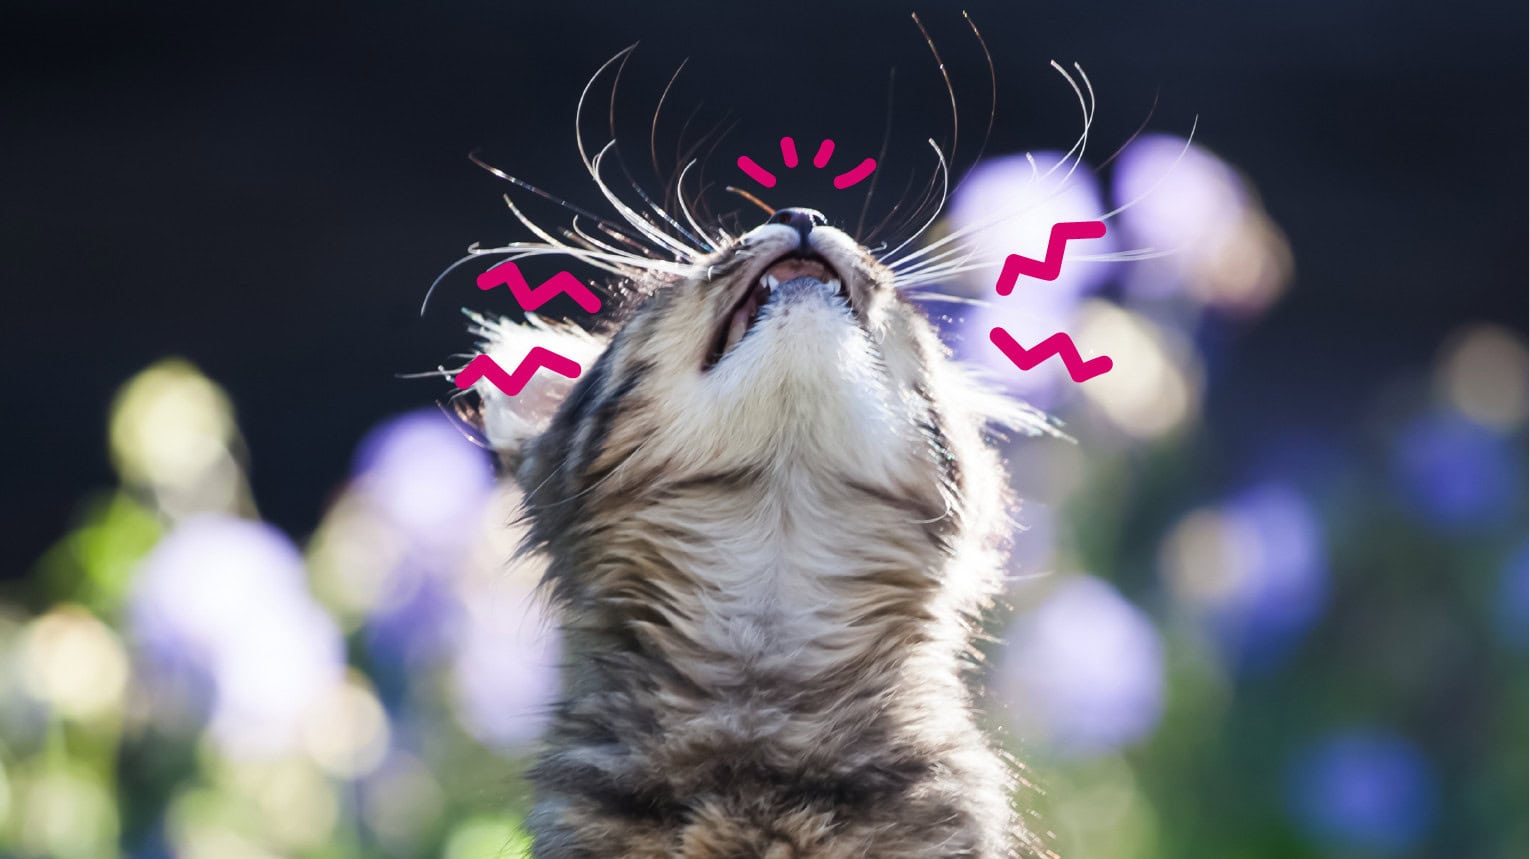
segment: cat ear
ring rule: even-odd
[[[517,395],[511,397],[485,377],[453,400],[459,415],[474,428],[512,473],[519,465],[525,444],[546,429],[554,414],[578,381],[546,368],[537,369]],[[492,319],[474,315],[472,332],[480,337],[481,353],[489,356],[505,373],[513,373],[532,349],[540,347],[576,363],[582,372],[589,370],[606,347],[608,341],[571,323],[549,321],[529,312],[521,324],[507,318]]]

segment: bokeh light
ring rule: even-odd
[[[1518,494],[1513,472],[1523,472],[1523,461],[1515,463],[1505,440],[1493,430],[1451,413],[1435,413],[1419,417],[1401,429],[1393,453],[1395,474],[1405,499],[1425,521],[1443,528],[1473,529],[1512,518]]]
[[[29,771],[18,773],[17,846],[26,854],[67,859],[91,859],[112,854],[119,827],[117,809],[109,788],[99,773],[81,765],[64,763],[39,766]]]
[[[401,853],[425,852],[439,829],[446,811],[446,793],[426,765],[416,758],[405,753],[396,753],[369,777],[363,786],[362,811],[367,827],[388,848]]]
[[[970,250],[957,256],[977,268],[940,281],[982,301],[982,306],[965,310],[953,332],[957,355],[991,371],[999,382],[1040,407],[1050,407],[1071,383],[1064,369],[1054,361],[1022,374],[989,342],[989,330],[1001,325],[1023,344],[1033,344],[1056,332],[1069,330],[1079,300],[1105,283],[1110,276],[1110,266],[1084,258],[1111,253],[1118,245],[1112,235],[1071,245],[1056,280],[1044,282],[1023,278],[1009,297],[998,297],[994,288],[1006,256],[1013,253],[1044,259],[1053,223],[1097,219],[1104,211],[1098,184],[1087,166],[1072,169],[1073,160],[1058,152],[1038,152],[1031,158],[1016,156],[992,159],[973,169],[952,196],[947,229],[966,237],[952,246],[966,245]]]
[[[187,672],[205,681],[213,695],[209,705],[212,733],[227,750],[236,753],[274,753],[294,746],[306,710],[342,677],[342,643],[334,622],[310,596],[300,554],[286,537],[267,524],[205,515],[188,520],[169,534],[144,562],[129,601],[133,634],[142,651],[148,684],[183,689]]]
[[[1162,713],[1165,678],[1161,642],[1151,620],[1104,581],[1090,576],[1074,576],[1056,584],[1037,607],[1021,614],[1010,627],[995,680],[995,694],[1009,709],[1020,737],[1064,755],[1094,755],[1137,742],[1149,734]]]
[[[1435,388],[1444,400],[1467,417],[1486,426],[1501,430],[1512,429],[1525,423],[1530,378],[1527,374],[1527,355],[1524,340],[1501,326],[1493,325],[1477,325],[1454,334],[1444,348],[1435,376]]]
[[[530,847],[530,841],[512,818],[483,816],[465,821],[455,828],[446,842],[443,859],[480,859],[484,857],[509,857],[525,855]]]
[[[1168,534],[1161,549],[1160,570],[1171,592],[1195,614],[1207,620],[1235,663],[1261,665],[1284,653],[1293,640],[1310,626],[1322,609],[1328,592],[1328,569],[1317,519],[1298,491],[1288,486],[1272,483],[1255,486],[1212,508],[1196,510],[1186,515]]]
[[[24,684],[36,699],[54,708],[63,716],[74,719],[91,719],[116,713],[120,708],[129,677],[128,660],[122,644],[114,631],[78,606],[60,605],[32,622],[24,632],[21,646]]]
[[[169,358],[140,372],[123,387],[112,406],[109,434],[112,459],[124,481],[153,490],[163,510],[175,516],[199,512],[247,512],[252,506],[233,450],[239,443],[231,406],[224,392],[186,361]]]
[[[1120,154],[1113,175],[1113,194],[1116,205],[1123,208],[1118,220],[1132,246],[1161,253],[1132,267],[1125,279],[1129,291],[1150,296],[1182,292],[1199,301],[1235,315],[1246,316],[1266,309],[1287,286],[1292,266],[1291,255],[1282,235],[1258,204],[1248,186],[1236,170],[1199,145],[1169,135],[1145,135],[1130,143]]]
[[[453,687],[457,711],[465,727],[482,742],[493,747],[521,748],[540,734],[558,690],[557,637],[535,614],[520,620],[517,616],[531,614],[511,607],[506,616],[489,621],[477,617],[469,623],[453,663]]]
[[[410,544],[426,552],[461,542],[453,533],[465,524],[475,525],[493,483],[492,465],[487,455],[467,441],[438,411],[422,410],[383,423],[362,440],[356,456],[355,485],[390,527],[402,530]]]
[[[1385,855],[1400,855],[1416,845],[1432,826],[1436,791],[1429,767],[1412,743],[1386,732],[1358,731],[1336,734],[1319,741],[1298,756],[1287,779],[1292,812],[1301,827],[1314,839],[1346,851],[1372,851]]]
[[[324,693],[305,716],[303,728],[303,745],[310,758],[329,774],[341,779],[354,779],[369,773],[381,763],[390,746],[390,728],[386,713],[365,679],[353,673]]]
[[[1191,349],[1181,336],[1119,306],[1100,301],[1087,301],[1079,310],[1076,339],[1085,347],[1108,353],[1114,362],[1111,370],[1079,387],[1090,402],[1095,405],[1122,434],[1135,439],[1153,439],[1177,429],[1193,417],[1200,399],[1201,372]]]

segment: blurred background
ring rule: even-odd
[[[118,4],[63,0],[0,9],[0,215],[4,278],[0,442],[0,855],[20,857],[488,857],[521,855],[524,763],[555,687],[558,641],[525,573],[509,566],[511,498],[495,486],[490,461],[435,406],[450,386],[406,375],[461,365],[472,348],[459,308],[510,313],[514,303],[470,286],[488,261],[456,269],[420,316],[425,287],[469,245],[530,239],[502,203],[506,191],[543,222],[567,223],[558,208],[469,164],[469,151],[552,193],[608,215],[574,150],[574,104],[592,71],[638,40],[616,98],[597,84],[584,131],[596,148],[617,128],[625,168],[655,190],[690,156],[703,160],[687,184],[706,212],[747,229],[762,216],[726,186],[742,153],[774,168],[779,136],[837,141],[836,169],[880,154],[874,194],[834,191],[812,170],[784,174],[768,203],[820,207],[840,226],[877,225],[889,248],[915,234],[939,143],[956,186],[945,212],[909,249],[967,229],[969,270],[930,269],[919,290],[955,352],[1060,420],[1074,441],[1026,437],[1005,443],[1022,518],[988,669],[988,713],[1035,785],[1018,798],[1065,859],[1526,856],[1526,13],[1523,3],[971,3],[996,69],[998,107],[989,135],[989,66],[957,7],[931,3],[615,4]],[[1024,283],[1000,301],[991,286],[1006,253],[1041,256],[1050,223],[1109,214],[1107,238],[1073,245],[1059,281]],[[1115,368],[1075,385],[1055,361],[1021,374],[986,341],[995,324],[1027,343],[1060,329]],[[918,9],[951,78],[961,122],[953,134],[947,89],[910,10]],[[1098,99],[1082,155],[1083,110],[1054,59]],[[543,278],[566,266],[551,259],[525,265]]]

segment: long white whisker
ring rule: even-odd
[[[623,276],[630,276],[633,268],[682,276],[691,272],[691,267],[685,263],[650,259],[634,259],[624,256],[562,244],[546,244],[530,242],[517,242],[493,248],[474,249],[471,253],[475,255],[500,254],[513,254],[512,259],[564,254],[600,268],[599,263],[606,263],[616,267],[606,269]]]
[[[683,187],[686,176],[692,167],[697,164],[697,159],[692,159],[681,170],[675,185],[677,204],[683,216],[698,235],[702,236],[706,243],[708,251],[715,250],[716,245],[711,241],[712,237],[698,223],[686,205]]]
[[[649,258],[635,256],[629,251],[607,244],[586,232],[579,224],[578,215],[572,217],[571,228],[590,248],[603,250],[628,260],[648,260]]]
[[[448,275],[461,266],[478,258],[479,254],[473,249],[468,254],[452,263],[435,278],[428,289],[420,307],[420,316],[423,317],[435,289]]]
[[[1065,182],[1060,182],[1046,197],[1031,201],[1019,208],[1008,210],[994,217],[965,226],[948,234],[918,250],[910,252],[900,259],[885,264],[897,270],[937,250],[943,246],[966,239],[974,233],[1003,223],[1041,206],[1061,195],[1066,189]],[[1038,179],[1033,169],[1032,184]]]
[[[607,147],[612,150],[623,175],[632,189],[654,213],[676,230],[679,234],[699,246],[705,243],[692,235],[671,216],[664,207],[655,202],[652,198],[634,178],[626,167],[617,145],[617,139],[615,112],[621,78],[631,57],[630,52],[617,68],[611,85],[608,118],[608,128],[611,139]]]
[[[918,274],[929,270],[941,268],[948,265],[966,263],[976,251],[971,245],[957,245],[905,269],[893,268],[896,276],[901,277]],[[959,255],[961,259],[954,259]]]
[[[912,13],[912,18],[923,36],[936,62],[938,70],[947,89],[953,130],[952,145],[952,159],[959,158],[959,113],[953,86],[947,69],[937,50],[933,40],[916,13]]]
[[[654,259],[655,249],[638,241],[610,225],[603,220],[597,219],[596,225],[601,231],[612,239],[632,248],[636,253],[629,251],[635,259]]]
[[[940,203],[932,214],[918,230],[890,251],[886,256],[892,256],[919,237],[930,227],[943,211],[949,189],[949,173],[944,155],[938,144],[931,138],[926,140],[934,151],[938,160],[938,164],[942,180],[942,190]]]
[[[677,231],[683,238],[687,239],[705,252],[710,252],[714,249],[706,239],[704,233],[699,237],[683,226],[632,179],[628,174],[629,183],[633,189],[651,210]],[[614,148],[617,142],[614,138],[602,150],[602,156],[606,149],[611,149],[624,173],[627,173],[619,151]],[[694,254],[694,249],[687,247],[687,252]],[[601,156],[597,155],[597,163]]]
[[[928,291],[922,292],[916,287],[910,287],[910,291],[914,300],[923,301],[961,304],[980,307],[987,307],[995,305],[992,301],[964,296],[953,295],[949,293]]]
[[[603,195],[622,218],[650,240],[669,249],[681,259],[694,258],[694,253],[665,234],[641,216],[613,192],[600,177],[596,161],[590,157],[583,141],[582,118],[585,103],[594,84],[611,65],[630,54],[637,47],[634,43],[607,60],[592,76],[582,91],[576,107],[575,126],[576,148],[582,162]]]
[[[566,200],[551,194],[544,190],[485,162],[474,153],[469,153],[469,160],[477,166],[494,176],[556,204],[572,213],[586,217],[598,223],[604,229],[615,234],[621,233],[616,223],[586,210]],[[623,240],[642,246],[630,237],[621,234]]]
[[[601,162],[616,142],[612,139],[602,148],[588,164],[589,173],[602,193],[621,213],[626,220],[641,231],[652,240],[670,250],[678,259],[685,260],[694,259],[697,255],[695,250],[670,236],[625,203],[615,194],[605,182],[600,172]]]
[[[1079,103],[1083,117],[1083,127],[1079,137],[1058,163],[1053,165],[1041,178],[1045,179],[1071,158],[1073,162],[1061,181],[1064,185],[1081,163],[1087,148],[1087,142],[1094,115],[1093,91],[1090,87],[1088,98],[1070,74],[1054,60],[1049,64],[1060,73],[1073,90]],[[1075,63],[1082,77],[1082,69]]]
[[[1165,249],[1155,248],[1142,248],[1103,254],[1098,254],[1071,256],[1067,259],[1071,262],[1118,262],[1135,261],[1172,256],[1183,252],[1187,246],[1183,245],[1178,247]]]
[[[1028,151],[1025,155],[1032,169],[1032,182],[1049,177],[1064,163],[1072,162],[1068,170],[1058,182],[1058,193],[1065,187],[1068,180],[1082,162],[1096,109],[1093,86],[1081,67],[1075,62],[1075,67],[1086,84],[1082,89],[1069,73],[1055,61],[1051,61],[1051,67],[1058,71],[1073,90],[1081,108],[1083,128],[1079,136],[1059,161],[1038,177],[1035,159]],[[1009,211],[995,218],[963,228],[901,258],[884,263],[895,269],[926,255],[945,245],[958,241],[976,231],[990,227],[1016,216],[1020,211]]]
[[[1187,153],[1193,141],[1198,124],[1198,115],[1192,120],[1192,126],[1180,151],[1168,169],[1146,190],[1131,200],[1101,216],[1098,220],[1107,220],[1127,210],[1155,192],[1179,166]]]
[[[535,235],[551,245],[563,247],[572,247],[554,237],[524,214],[512,201],[508,194],[503,194],[502,198],[514,217],[524,226]]]
[[[469,248],[468,253],[451,264],[433,280],[422,302],[420,314],[423,317],[434,291],[445,278],[462,265],[486,255],[501,254],[514,254],[509,258],[514,259],[546,253],[560,253],[576,257],[594,267],[599,268],[622,277],[632,277],[633,269],[614,266],[588,257],[589,253],[582,249],[559,244],[545,245],[536,245],[532,243],[521,243],[501,248],[480,249],[476,243]],[[523,248],[536,249],[536,253],[526,252]]]
[[[894,283],[905,283],[917,277],[925,277],[931,274],[941,274],[972,264],[973,253],[966,253],[957,259],[945,260],[937,265],[932,265],[911,271],[901,271],[894,276]]]
[[[651,162],[655,175],[662,175],[657,159],[656,146],[656,139],[657,127],[664,104],[671,90],[683,69],[688,62],[688,58],[681,61],[661,94],[653,115],[650,128],[650,148]]]
[[[951,233],[917,251],[907,254],[902,258],[887,264],[891,268],[898,270],[952,242],[964,239],[975,232],[992,227],[1013,219],[1045,204],[1062,192],[1063,188],[1059,187],[1046,197],[1039,200],[1030,201],[1019,208],[1010,209],[992,218],[966,226]],[[903,270],[912,271],[931,262],[926,260],[917,266]],[[964,245],[941,253],[959,252]]]
[[[894,286],[901,291],[923,284],[943,282],[957,275],[994,267],[994,262],[987,262],[952,266],[918,273],[906,277],[900,276],[894,279]],[[1169,256],[1181,252],[1182,248],[1168,249],[1142,248],[1105,254],[1073,256],[1068,257],[1069,262],[1125,262]]]
[[[984,268],[983,264],[966,264],[973,254],[969,252],[958,260],[948,260],[939,264],[929,261],[905,271],[895,273],[894,286],[901,290],[912,284],[943,280],[954,275]],[[1069,261],[1106,262],[1121,262],[1156,258],[1181,253],[1182,247],[1169,249],[1145,248],[1117,251],[1111,253],[1076,256],[1070,256]],[[945,252],[945,257],[957,253],[959,249]]]
[[[617,251],[612,258],[617,261],[614,266],[601,261],[583,257],[583,261],[596,268],[624,277],[631,276],[633,267],[641,267],[652,260]],[[503,198],[513,215],[529,230],[544,240],[549,247],[559,248],[572,252],[585,250],[566,243],[551,235],[523,213],[506,193]]]

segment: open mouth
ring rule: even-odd
[[[703,369],[710,369],[739,343],[760,318],[763,308],[781,285],[797,279],[808,278],[828,287],[848,300],[848,295],[838,275],[824,258],[816,254],[794,252],[776,259],[762,272],[724,316],[718,330],[714,336]]]

